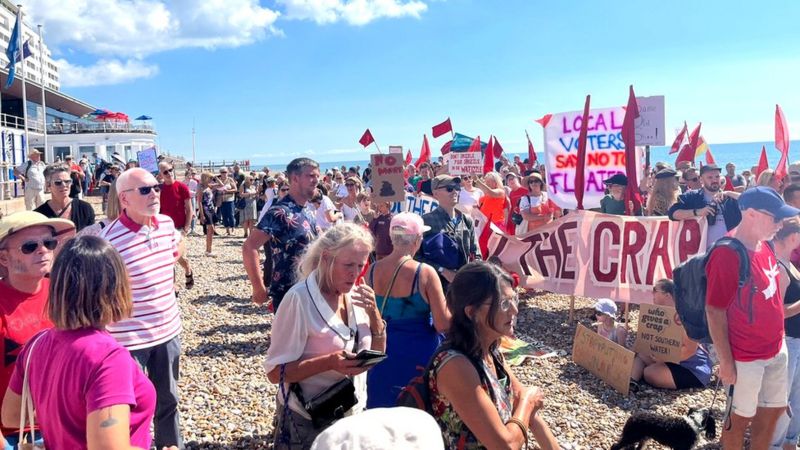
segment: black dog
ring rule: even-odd
[[[709,409],[698,409],[690,408],[686,417],[665,417],[651,412],[638,412],[630,416],[624,427],[619,441],[611,447],[611,450],[622,450],[636,445],[636,450],[641,450],[647,439],[652,439],[663,445],[676,450],[691,450],[697,442],[700,432],[704,432],[706,441],[716,439],[716,425]]]

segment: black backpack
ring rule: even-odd
[[[737,295],[737,301],[741,304],[743,287],[747,284],[750,278],[750,263],[749,256],[745,247],[739,240],[729,237],[723,237],[718,240],[703,254],[696,255],[680,265],[673,270],[673,279],[675,286],[675,303],[677,312],[689,338],[699,343],[712,343],[706,316],[706,297],[707,289],[706,264],[712,252],[719,247],[729,247],[737,252],[739,260],[739,275]],[[754,284],[750,288],[749,303],[749,322],[753,323],[753,314],[752,299],[755,288]]]

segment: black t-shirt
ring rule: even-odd
[[[77,199],[72,199],[71,210],[69,219],[74,223],[78,232],[84,228],[95,223],[95,215],[94,210],[90,204],[84,201]],[[58,214],[50,207],[48,202],[47,201],[34,210],[50,218],[59,218]]]
[[[788,273],[789,283],[784,294],[784,304],[788,305],[800,300],[800,280],[794,278],[793,272],[782,263],[784,262],[778,261]],[[785,319],[785,333],[787,337],[800,338],[800,315],[796,315]]]

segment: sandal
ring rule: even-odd
[[[185,278],[186,278],[185,285],[186,289],[191,289],[194,285],[194,281],[193,272],[187,274]]]

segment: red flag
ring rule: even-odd
[[[442,155],[448,154],[451,150],[452,142],[454,141],[450,140],[444,144],[440,150]]]
[[[622,129],[622,139],[625,144],[626,168],[626,173],[628,180],[625,196],[626,214],[633,215],[635,211],[641,209],[641,197],[639,192],[638,179],[638,172],[636,164],[635,131],[635,120],[639,115],[639,111],[632,84],[629,89],[629,97]],[[633,204],[633,208],[631,210],[631,204]]]
[[[504,150],[499,142],[495,136],[494,141],[494,149],[493,153],[494,157],[499,159],[504,151]]]
[[[423,162],[430,162],[431,154],[426,134],[424,136],[422,147],[420,152],[420,156],[415,165],[418,169]]]
[[[576,169],[575,176],[575,195],[577,202],[577,210],[583,210],[583,202],[585,187],[585,175],[586,151],[588,128],[588,124],[590,105],[590,95],[587,95],[584,108],[584,112],[582,118],[582,122],[578,140],[578,148]]]
[[[375,142],[375,141],[369,129],[366,129],[366,130],[362,136],[359,140],[359,142],[362,146],[366,148],[369,145]]]
[[[689,144],[691,148],[692,152],[696,152],[697,149],[700,144],[700,131],[702,123],[700,122],[695,129],[694,129],[689,137]],[[694,156],[692,156],[692,161],[694,160]]]
[[[679,152],[681,145],[686,137],[686,135],[688,132],[688,127],[686,122],[684,122],[684,126],[683,128],[676,137],[671,147],[671,150],[669,154],[673,154]]]
[[[492,231],[491,227],[492,225],[486,216],[482,216],[486,221],[486,222],[478,239],[478,247],[484,261],[489,255],[489,238],[491,237]]]
[[[716,164],[710,148],[707,148],[705,154],[705,160],[707,165],[712,165]]]
[[[789,136],[787,122],[780,106],[776,104],[775,121],[775,147],[781,152],[781,156],[776,166],[774,175],[779,179],[783,179],[787,174],[787,170],[789,147]]]
[[[410,150],[408,150],[406,156],[405,155],[404,165],[407,166],[411,164],[412,162],[412,154]]]
[[[535,122],[539,123],[542,127],[546,127],[552,117],[552,114],[545,114],[544,116],[539,119],[535,119]]]
[[[453,131],[452,125],[449,116],[445,121],[432,127],[432,134],[433,138],[437,138],[440,136]]]
[[[528,143],[528,155],[529,169],[533,169],[537,161],[537,157],[534,148],[526,129],[526,135]]]
[[[481,145],[480,136],[477,136],[473,141],[470,146],[468,150],[468,152],[480,152],[481,150]]]
[[[769,168],[769,165],[765,146],[762,146],[761,156],[760,157],[759,162],[757,166],[755,176],[756,180],[763,171]]]
[[[680,152],[677,157],[675,163],[676,167],[680,162],[685,161],[694,162],[695,151],[691,149],[690,144],[684,144]]]
[[[494,170],[494,137],[490,136],[487,147],[484,153],[483,175]],[[475,138],[478,142],[478,146],[480,146],[479,138]]]

